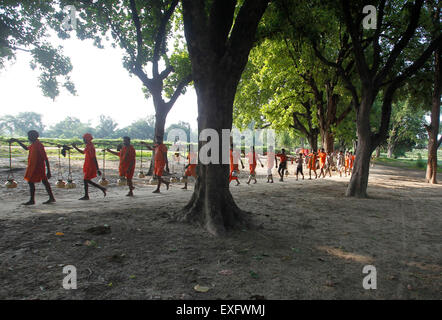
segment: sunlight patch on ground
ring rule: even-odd
[[[373,262],[375,260],[371,257],[357,254],[343,251],[343,250],[326,246],[320,246],[316,248],[327,253],[334,256],[345,259],[346,260],[350,260],[362,263],[368,264]]]
[[[428,264],[420,262],[412,261],[408,261],[410,262],[402,262],[406,265],[412,267],[416,267],[423,270],[428,271],[437,272],[442,273],[442,267],[438,265],[434,264]]]

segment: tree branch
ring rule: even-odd
[[[210,39],[207,32],[208,24],[208,19],[205,10],[205,0],[182,0],[183,11],[184,29],[190,57],[199,55],[203,52],[209,52]],[[208,65],[193,65],[192,68],[204,68]],[[193,80],[198,81],[198,78]],[[209,62],[205,60],[204,62]]]
[[[160,22],[157,33],[155,39],[155,44],[153,54],[152,64],[153,78],[159,77],[158,67],[158,63],[160,56],[161,49],[163,45],[166,31],[167,24],[169,21],[178,3],[178,0],[172,0],[170,7],[167,10],[162,16]]]
[[[409,23],[406,30],[401,38],[398,43],[396,43],[387,60],[380,72],[375,76],[374,82],[375,86],[379,88],[381,84],[387,76],[393,67],[398,57],[403,50],[407,45],[414,34],[418,24],[420,15],[421,8],[423,4],[424,0],[416,0],[411,11],[411,15],[409,19]]]
[[[380,62],[380,52],[381,50],[379,42],[381,31],[384,16],[384,12],[386,0],[382,0],[379,7],[379,13],[377,17],[378,19],[377,24],[377,28],[375,32],[375,34],[373,38],[373,63],[372,70],[377,70],[379,66]]]
[[[170,65],[168,66],[167,66],[165,70],[164,70],[159,74],[159,78],[161,81],[167,78],[170,73],[174,71],[174,67]]]
[[[135,26],[136,32],[137,50],[136,63],[141,64],[142,57],[141,56],[143,53],[143,44],[141,30],[141,26],[138,13],[135,2],[135,0],[130,0],[130,5],[132,17],[132,20]]]
[[[297,113],[295,112],[294,111],[292,115],[294,124],[291,127],[295,129],[299,130],[307,136],[311,135],[310,134],[306,127],[303,125],[297,116]]]
[[[238,13],[229,39],[227,45],[227,54],[224,61],[226,66],[230,65],[228,72],[233,72],[239,78],[246,64],[250,50],[252,47],[255,40],[255,37],[258,24],[262,17],[268,5],[269,0],[245,0]]]
[[[166,104],[170,110],[180,95],[182,90],[192,81],[192,77],[191,74],[189,74],[180,81],[172,96],[168,102]]]
[[[344,14],[344,18],[347,28],[347,29],[350,34],[352,41],[353,53],[354,51],[356,65],[359,73],[361,76],[361,80],[368,79],[370,75],[370,71],[366,60],[360,39],[359,29],[360,30],[359,24],[355,25],[353,22],[353,19],[350,8],[350,1],[346,0],[341,0],[343,7]]]
[[[405,80],[416,73],[425,63],[430,57],[435,50],[442,47],[442,34],[433,40],[427,48],[415,62],[404,70],[404,72],[397,76],[393,79],[390,86],[400,87],[398,86]]]
[[[345,86],[350,93],[351,93],[352,97],[355,102],[355,106],[359,106],[359,100],[356,87],[354,86],[345,70],[344,70],[340,64],[332,62],[326,59],[318,49],[315,43],[311,43],[314,50],[315,54],[319,59],[322,62],[326,65],[332,67],[336,68],[338,71],[338,73],[342,78],[344,80]],[[354,63],[353,61],[350,63]]]
[[[335,125],[338,126],[347,116],[352,110],[354,106],[354,102],[352,100],[349,105],[341,114],[335,121]]]
[[[209,20],[210,32],[209,30],[210,36],[211,46],[214,50],[214,52],[219,59],[225,52],[229,33],[231,29],[233,22],[234,17],[234,13],[237,1],[235,0],[214,0],[210,10]]]

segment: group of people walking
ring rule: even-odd
[[[296,164],[295,176],[298,181],[299,174],[304,180],[304,170],[308,168],[310,180],[314,172],[315,179],[332,175],[332,171],[337,171],[341,177],[351,175],[355,158],[352,152],[327,152],[323,149],[311,152],[307,149],[298,149],[297,156],[288,155],[285,149],[281,149],[281,152],[275,152],[271,145],[264,156],[267,161],[267,183],[273,183],[273,169],[278,168],[279,181],[284,181],[284,177],[288,172],[288,161]],[[11,143],[16,142],[24,149],[29,151],[27,168],[24,178],[29,183],[30,193],[30,200],[23,205],[35,205],[35,183],[42,182],[49,196],[48,200],[44,204],[52,203],[56,201],[49,182],[51,175],[50,164],[44,147],[39,138],[39,132],[32,130],[27,133],[30,145],[26,145],[17,139],[10,139]],[[95,147],[93,143],[93,137],[89,132],[82,136],[86,148],[81,149],[74,143],[72,147],[64,145],[63,149],[74,149],[84,155],[83,173],[84,195],[78,200],[89,200],[89,186],[94,187],[102,191],[105,197],[108,191],[105,186],[95,183],[92,179],[102,175],[97,159]],[[130,137],[125,136],[121,147],[116,152],[107,147],[105,150],[119,157],[119,177],[126,180],[129,188],[127,196],[131,197],[135,188],[133,182],[136,159],[136,152]],[[168,151],[161,136],[157,136],[153,145],[145,142],[139,142],[154,152],[154,176],[157,180],[157,186],[153,193],[159,193],[162,183],[169,189],[170,181],[163,178],[165,171],[169,172]],[[244,164],[241,158],[241,153],[231,142],[230,151],[230,166],[229,183],[235,181],[239,186],[239,163],[244,170]],[[255,151],[255,146],[251,146],[249,152],[243,156],[248,159],[249,169],[249,177],[247,183],[257,183],[256,170],[258,163],[264,168],[260,155]],[[189,176],[196,177],[197,153],[189,150],[183,178],[184,185],[183,189],[187,189]]]
[[[272,146],[269,148],[264,157],[267,161],[267,183],[273,183],[273,168],[278,168],[279,181],[284,182],[284,176],[288,174],[288,161],[296,164],[296,171],[294,172],[297,181],[300,175],[304,180],[304,170],[308,168],[309,179],[312,179],[312,171],[316,179],[321,177],[325,178],[327,174],[331,177],[333,171],[337,171],[340,177],[350,175],[353,169],[355,159],[355,155],[349,151],[327,152],[323,149],[311,152],[307,149],[298,150],[297,156],[292,156],[287,154],[285,149],[281,149],[281,152],[275,153]],[[230,168],[229,183],[234,180],[239,186],[239,173],[240,175],[239,164],[241,163],[242,169],[246,169],[241,158],[241,152],[231,144],[230,153]],[[249,185],[252,179],[257,184],[256,173],[257,162],[264,166],[253,145],[244,157],[248,159],[249,167],[249,177],[247,183]]]
[[[51,169],[45,149],[39,138],[39,133],[34,130],[28,131],[28,139],[31,145],[27,145],[15,138],[9,139],[10,143],[17,143],[24,149],[28,151],[28,161],[24,179],[28,182],[30,190],[30,200],[22,205],[35,205],[35,184],[41,182],[43,183],[49,196],[49,200],[45,201],[44,204],[54,203],[56,201],[50,184],[48,180],[52,177]],[[75,149],[80,153],[85,155],[84,159],[83,170],[84,195],[78,200],[89,200],[89,185],[102,191],[103,195],[106,196],[107,188],[91,180],[102,175],[96,156],[96,152],[95,147],[92,141],[93,137],[89,132],[82,136],[86,148],[81,149],[74,143],[72,147],[64,145],[62,149]],[[123,137],[123,145],[119,150],[115,151],[108,148],[105,150],[119,157],[119,173],[120,177],[126,179],[129,190],[127,196],[133,196],[134,185],[132,180],[134,174],[136,158],[136,153],[135,148],[131,145],[131,141],[130,137]],[[154,174],[158,180],[157,187],[153,192],[159,194],[161,185],[164,183],[169,190],[169,181],[163,179],[164,170],[168,171],[167,148],[163,143],[161,137],[157,137],[155,144],[141,143],[149,149],[154,151]]]

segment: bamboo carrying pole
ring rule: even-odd
[[[10,140],[9,145],[9,170],[7,178],[7,182],[5,183],[5,187],[8,188],[13,189],[11,188],[16,188],[18,185],[14,178],[13,174],[12,165],[12,143]]]

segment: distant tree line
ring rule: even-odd
[[[84,133],[88,132],[92,134],[97,138],[114,139],[125,136],[129,136],[134,139],[138,139],[153,140],[155,129],[155,117],[151,115],[141,119],[136,120],[126,127],[118,128],[118,124],[115,120],[108,116],[100,115],[98,125],[94,126],[89,122],[86,123],[77,118],[69,116],[51,126],[47,127],[43,122],[41,114],[33,112],[22,112],[15,115],[6,115],[0,118],[0,135],[7,136],[25,136],[29,130],[37,130],[42,137],[64,139],[81,138]],[[181,129],[185,131],[188,137],[192,134],[190,124],[186,122],[181,121],[170,125],[166,130],[165,139],[170,130],[175,129]]]

